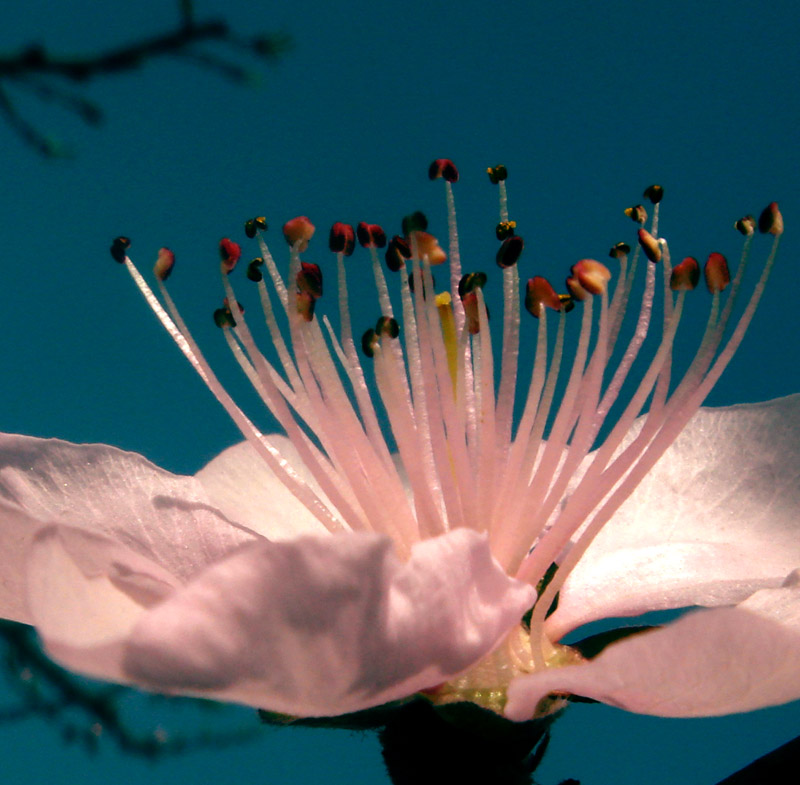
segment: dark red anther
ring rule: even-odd
[[[110,248],[110,252],[113,259],[120,264],[124,263],[127,255],[127,250],[130,246],[131,242],[129,238],[124,236],[119,236],[113,240]]]
[[[671,272],[670,287],[673,291],[690,290],[695,289],[698,284],[700,276],[700,270],[698,261],[693,257],[686,257],[682,262],[676,265]]]
[[[562,310],[562,304],[560,298],[551,285],[544,277],[537,276],[528,280],[526,287],[525,307],[534,317],[538,318],[542,315],[544,307],[548,307],[554,310],[558,311]]]
[[[345,256],[349,256],[353,254],[355,243],[355,232],[351,225],[340,222],[335,222],[331,228],[329,238],[329,247],[332,252],[337,253],[341,253]]]
[[[506,269],[516,264],[519,259],[524,248],[524,241],[521,236],[513,235],[505,239],[500,246],[496,255],[496,262],[499,267]]]
[[[410,246],[406,240],[396,234],[389,242],[385,255],[385,260],[390,270],[396,272],[405,267],[405,261],[411,258],[411,250]]]
[[[296,305],[297,311],[306,322],[311,322],[313,319],[316,300],[312,295],[305,291],[296,291]]]
[[[662,186],[655,184],[647,187],[644,191],[643,196],[648,199],[654,205],[659,203],[663,199],[664,190]]]
[[[777,202],[772,202],[764,209],[760,215],[758,223],[759,231],[763,234],[769,233],[778,236],[782,234],[784,229],[783,218],[778,206]]]
[[[222,269],[227,275],[234,269],[241,255],[241,249],[239,245],[227,238],[223,238],[219,244],[219,250],[221,261]]]
[[[720,292],[725,289],[730,282],[730,274],[726,258],[721,253],[710,253],[704,269],[705,280],[710,293]]]
[[[643,228],[638,231],[638,237],[639,243],[646,256],[651,262],[656,263],[660,262],[662,257],[662,251],[661,246],[657,239],[649,232]]]
[[[382,248],[386,246],[386,236],[384,230],[378,225],[372,225],[364,222],[360,222],[357,227],[356,231],[359,244],[363,247],[368,248],[372,247],[377,248]]]
[[[160,249],[153,271],[156,278],[163,282],[170,276],[175,263],[175,257],[173,252],[169,249],[165,247]]]
[[[458,171],[454,163],[449,159],[437,159],[430,164],[428,175],[430,179],[434,180],[440,177],[451,183],[458,181],[459,177]]]
[[[301,262],[301,268],[297,275],[296,282],[297,288],[299,292],[306,293],[314,299],[317,299],[322,296],[323,290],[322,273],[320,267],[314,263]]]

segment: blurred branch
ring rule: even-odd
[[[7,88],[12,85],[31,93],[44,102],[58,105],[70,111],[88,125],[95,126],[101,123],[103,116],[101,108],[74,89],[64,86],[59,79],[79,86],[98,77],[111,76],[134,70],[151,60],[166,56],[183,58],[238,84],[252,83],[257,74],[229,57],[221,57],[198,48],[202,44],[221,44],[237,56],[244,52],[269,62],[277,61],[291,46],[291,40],[287,34],[275,33],[243,37],[232,31],[224,19],[212,19],[201,22],[195,21],[192,0],[179,0],[180,23],[173,29],[141,39],[135,42],[84,56],[65,56],[49,52],[43,45],[34,43],[13,54],[0,55],[0,113],[23,141],[45,157],[63,157],[65,152],[62,146],[39,130],[34,124],[22,116]]]
[[[768,785],[789,782],[795,777],[800,765],[800,735],[780,747],[754,761],[742,769],[721,781],[716,785]],[[796,772],[792,776],[789,772]]]
[[[112,685],[99,685],[72,674],[54,663],[41,651],[33,628],[0,619],[0,639],[5,645],[5,667],[11,684],[19,694],[18,704],[0,708],[0,724],[19,721],[38,716],[46,718],[49,724],[59,726],[64,740],[83,743],[89,751],[95,751],[101,738],[109,738],[124,752],[151,759],[200,748],[225,747],[251,739],[259,732],[258,724],[221,731],[199,731],[191,735],[170,735],[161,726],[144,732],[130,728],[119,706],[121,700],[132,692],[128,688]],[[200,705],[215,705],[194,701]]]

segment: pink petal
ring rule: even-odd
[[[120,680],[121,641],[125,639],[146,609],[166,598],[181,584],[158,564],[105,537],[65,524],[41,527],[31,543],[27,564],[27,599],[32,621],[50,652],[65,665],[95,676]],[[102,652],[108,645],[117,649],[114,657]],[[90,658],[73,656],[78,651],[88,654]]]
[[[103,445],[76,445],[57,440],[46,440],[14,435],[0,435],[0,497],[39,521],[66,523],[106,536],[159,563],[174,575],[185,581],[201,567],[220,558],[241,543],[255,538],[253,533],[231,523],[210,505],[207,494],[195,479],[173,475],[158,468],[139,455]],[[0,529],[9,524],[7,517],[0,508]]]
[[[779,586],[783,577],[800,563],[800,545],[796,525],[800,501],[800,394],[766,403],[700,410],[686,429],[600,534],[563,586],[558,610],[548,622],[548,632],[556,639],[582,623],[609,616],[634,615],[653,609],[699,605],[713,606],[738,602],[760,587]]]
[[[196,478],[203,486],[213,505],[224,513],[227,517],[272,540],[284,540],[303,534],[325,534],[327,530],[272,472],[249,444],[245,442],[229,447],[197,473]],[[324,499],[316,483],[301,461],[296,450],[287,437],[270,435],[270,439],[291,464],[293,469]]]
[[[11,504],[0,500],[0,558],[2,562],[0,568],[0,617],[31,625],[32,621],[25,597],[25,579],[24,570],[27,551],[34,532],[44,524]]]
[[[387,538],[375,535],[304,537],[289,542],[253,544],[204,572],[184,590],[143,616],[130,637],[123,666],[130,680],[153,690],[199,694],[300,716],[335,715],[385,703],[438,684],[470,666],[500,642],[533,601],[533,589],[507,577],[491,557],[486,538],[463,529],[415,545],[410,562],[399,563]]]
[[[591,698],[635,712],[671,717],[712,716],[748,711],[800,698],[800,575],[799,571],[790,575],[782,588],[760,590],[738,606],[693,612],[664,628],[629,637],[607,647],[594,659],[584,664],[552,669],[520,678],[510,685],[506,715],[515,720],[531,718],[540,699],[551,692],[565,692]]]

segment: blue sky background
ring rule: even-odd
[[[220,298],[215,247],[221,235],[240,235],[242,219],[264,213],[275,231],[291,216],[307,213],[320,229],[319,256],[325,265],[324,235],[333,220],[381,222],[393,234],[404,213],[422,208],[442,231],[445,217],[441,184],[427,182],[427,164],[440,155],[455,159],[462,173],[456,194],[466,267],[489,267],[495,248],[496,194],[485,175],[486,165],[508,165],[511,212],[526,240],[525,275],[546,274],[558,280],[567,266],[585,255],[602,258],[612,243],[632,237],[632,225],[621,213],[653,181],[666,186],[661,228],[677,258],[720,250],[735,261],[740,243],[731,221],[778,199],[788,224],[780,261],[763,306],[740,352],[708,401],[715,404],[762,400],[800,391],[800,311],[793,302],[798,217],[798,8],[787,0],[775,0],[765,12],[746,2],[504,2],[296,2],[270,5],[242,0],[196,0],[199,19],[221,13],[242,32],[283,29],[295,37],[295,47],[275,69],[263,68],[259,87],[239,88],[184,61],[152,61],[138,72],[89,84],[86,95],[101,102],[108,115],[103,130],[87,130],[62,110],[15,92],[28,118],[75,146],[74,161],[43,162],[0,123],[5,198],[0,223],[6,258],[0,426],[7,431],[113,444],[142,453],[169,470],[191,473],[239,436],[162,332],[123,272],[107,255],[110,238],[122,233],[133,237],[132,258],[148,269],[160,245],[170,245],[179,259],[170,289],[230,388],[248,404],[251,400],[209,318]],[[573,776],[587,785],[688,782],[708,785],[800,732],[800,708],[796,705],[737,717],[689,722],[636,717],[605,707],[575,706],[560,722],[539,779],[548,785]],[[224,751],[195,753],[153,766],[117,755],[109,744],[94,759],[62,742],[43,722],[4,727],[0,745],[6,775],[17,782],[207,782],[311,783],[320,780],[374,785],[385,781],[374,737],[308,730],[269,731],[256,743]],[[0,51],[13,50],[35,40],[58,52],[81,52],[155,33],[175,23],[175,2],[28,1],[3,8]],[[698,290],[687,325],[702,324],[708,303]],[[250,721],[248,712],[233,712],[231,722]]]

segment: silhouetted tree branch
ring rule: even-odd
[[[121,751],[143,757],[155,758],[201,748],[230,746],[252,738],[259,732],[258,724],[219,731],[198,731],[192,734],[168,734],[161,726],[144,732],[130,727],[120,708],[120,702],[131,692],[128,688],[112,685],[99,685],[72,674],[54,663],[41,651],[33,628],[0,619],[0,640],[5,642],[5,668],[11,685],[18,694],[18,702],[13,706],[0,707],[0,724],[24,720],[34,716],[45,717],[51,725],[58,727],[65,741],[82,743],[90,752],[96,748],[101,738],[112,740]]]
[[[222,44],[237,55],[246,52],[262,60],[275,61],[291,47],[291,40],[287,34],[276,33],[241,36],[232,31],[225,19],[214,19],[198,22],[194,19],[192,0],[179,0],[180,23],[173,29],[104,51],[83,56],[68,56],[52,53],[39,43],[30,44],[16,54],[0,55],[0,113],[23,141],[45,157],[62,157],[66,153],[60,144],[40,131],[38,127],[20,113],[8,88],[11,84],[31,93],[44,102],[58,105],[73,113],[89,126],[98,126],[104,117],[100,106],[58,80],[80,85],[98,77],[111,76],[136,69],[148,61],[165,56],[179,57],[191,61],[236,83],[245,84],[255,80],[253,71],[235,61],[198,48],[203,43]]]

